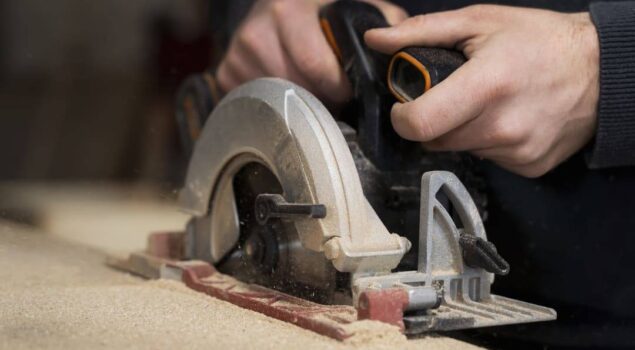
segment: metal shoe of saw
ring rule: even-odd
[[[289,82],[278,79],[259,79],[237,88],[224,98],[209,117],[195,146],[180,199],[182,208],[192,215],[186,234],[186,257],[211,262],[221,271],[249,283],[254,283],[324,303],[352,303],[368,319],[378,306],[377,300],[400,312],[407,332],[458,329],[555,319],[555,312],[547,308],[493,295],[489,292],[494,273],[506,274],[510,268],[486,237],[478,209],[467,190],[454,174],[444,171],[427,172],[421,177],[420,214],[413,217],[410,211],[403,211],[404,220],[420,219],[419,232],[390,232],[383,221],[384,207],[380,204],[381,191],[373,194],[374,209],[363,189],[370,188],[368,172],[388,173],[372,166],[351,140],[351,128],[337,123],[323,105],[307,91]],[[409,250],[415,253],[415,263],[404,263],[404,258]]]

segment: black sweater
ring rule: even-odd
[[[616,166],[635,165],[635,0],[626,2],[611,2],[593,3],[590,7],[590,12],[598,32],[600,44],[600,95],[598,107],[598,126],[594,143],[588,158],[589,166],[595,168]]]

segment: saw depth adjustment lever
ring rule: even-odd
[[[321,204],[310,204],[288,203],[280,194],[261,194],[257,196],[255,203],[255,213],[258,224],[265,225],[270,218],[285,218],[289,219],[300,218],[326,218],[326,207]]]
[[[376,56],[383,56],[375,51],[367,57],[376,61],[391,60],[387,68],[379,62],[373,62],[376,69],[387,69],[387,72],[378,72],[387,82],[389,91],[402,103],[412,101],[445,79],[453,72],[466,62],[464,55],[459,51],[441,48],[421,47],[407,47],[398,51],[391,57],[380,59]],[[367,30],[375,28],[387,27],[388,23],[378,9],[372,5],[352,0],[339,0],[323,7],[320,12],[320,23],[328,42],[350,77],[349,64],[356,59],[349,56],[358,54],[363,51],[351,49],[347,46],[364,44],[350,39],[355,33],[362,34]],[[352,32],[344,32],[352,28]]]

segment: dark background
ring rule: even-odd
[[[148,181],[177,187],[183,167],[172,109],[174,90],[186,74],[203,70],[209,64],[212,51],[209,35],[208,2],[204,0],[98,1],[62,0],[58,1],[27,0],[23,1],[0,1],[0,141],[0,180],[85,180]]]

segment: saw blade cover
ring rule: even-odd
[[[223,99],[207,120],[190,161],[185,184],[179,196],[181,208],[186,212],[199,217],[211,215],[210,220],[231,223],[222,225],[211,225],[211,235],[229,235],[230,241],[238,239],[237,227],[231,228],[236,217],[227,217],[228,210],[224,210],[225,217],[214,217],[210,202],[218,190],[217,184],[227,164],[237,157],[248,155],[269,168],[277,177],[283,189],[283,196],[287,202],[323,204],[328,211],[324,219],[305,219],[294,221],[304,248],[323,253],[340,272],[387,272],[396,267],[411,245],[405,237],[389,233],[364,196],[358,173],[345,140],[336,122],[321,102],[303,88],[282,79],[266,78],[252,81],[234,90]]]

